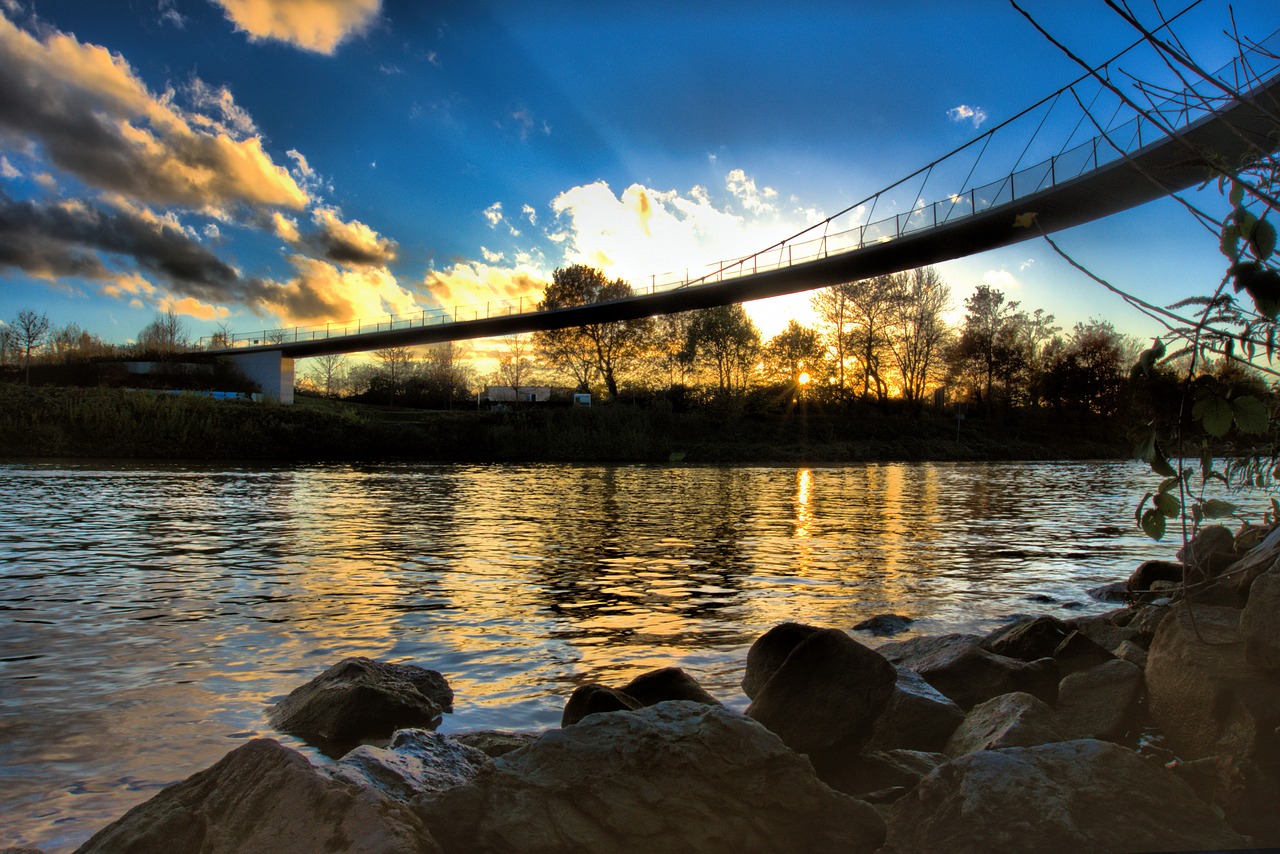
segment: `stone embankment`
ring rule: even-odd
[[[1146,562],[1128,580],[1092,592],[1125,600],[1123,606],[1097,617],[1024,617],[986,636],[955,634],[865,646],[843,630],[787,622],[760,636],[748,654],[741,686],[751,701],[744,715],[728,710],[678,667],[653,671],[622,686],[582,685],[567,700],[561,728],[538,734],[485,731],[447,736],[432,731],[454,700],[445,678],[421,668],[349,658],[291,694],[271,711],[272,726],[328,746],[365,742],[323,767],[271,739],[253,739],[211,767],[161,792],[88,840],[82,852],[554,852],[577,851],[806,852],[1153,851],[1280,846],[1280,531],[1233,533],[1216,526],[1202,531],[1177,562]],[[886,618],[876,625],[906,627]]]

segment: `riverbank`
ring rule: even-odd
[[[876,461],[940,461],[1120,459],[1131,449],[1119,430],[1103,422],[1066,424],[1047,412],[957,421],[952,413],[902,414],[862,405],[845,408],[795,407],[779,414],[710,409],[679,413],[663,405],[444,412],[353,405],[306,397],[293,406],[214,400],[202,397],[101,388],[28,387],[4,384],[0,389],[0,455],[19,458],[53,457],[188,460],[227,459],[287,461],[335,461],[408,460],[438,462],[825,463]]]

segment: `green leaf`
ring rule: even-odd
[[[1143,497],[1135,511],[1135,523],[1141,525],[1141,518],[1143,514],[1143,510],[1147,501],[1154,495],[1149,490]]]
[[[1177,497],[1173,493],[1167,492],[1160,492],[1155,495],[1153,502],[1154,509],[1160,512],[1167,518],[1175,518],[1181,511],[1181,503]]]
[[[1220,518],[1231,515],[1237,511],[1237,505],[1227,501],[1219,499],[1209,499],[1203,503],[1203,512],[1206,518]]]
[[[1141,435],[1134,449],[1134,459],[1146,462],[1152,462],[1156,456],[1155,444],[1156,442],[1156,436],[1154,430],[1150,430]]]
[[[1220,240],[1220,251],[1225,257],[1234,262],[1239,261],[1241,254],[1240,240],[1242,236],[1238,225],[1233,222],[1225,225],[1222,230]],[[1236,286],[1237,293],[1242,286],[1237,279]]]
[[[1218,438],[1224,437],[1232,425],[1233,413],[1231,404],[1224,399],[1217,397],[1204,397],[1194,405],[1192,414],[1194,418],[1201,421],[1205,430],[1211,435]]]
[[[1162,481],[1156,493],[1165,493],[1175,489],[1181,484],[1183,478],[1176,476],[1168,477],[1163,481]]]
[[[1256,435],[1264,433],[1269,425],[1269,414],[1266,405],[1256,397],[1250,396],[1241,396],[1230,402],[1231,407],[1236,425],[1243,432]]]
[[[1232,179],[1231,188],[1228,195],[1228,200],[1233,208],[1237,208],[1243,203],[1244,193],[1244,187],[1242,182]]]
[[[1174,478],[1178,478],[1178,473],[1169,462],[1168,460],[1161,455],[1156,455],[1151,461],[1151,468],[1154,473],[1165,477]]]
[[[1276,229],[1268,220],[1258,220],[1249,239],[1255,255],[1260,260],[1267,260],[1275,251],[1277,239]]]
[[[1143,513],[1141,521],[1141,528],[1151,539],[1159,541],[1164,536],[1166,528],[1166,523],[1164,515],[1154,509],[1150,509]]]

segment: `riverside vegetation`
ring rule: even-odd
[[[587,408],[547,407],[504,411],[395,409],[302,397],[292,406],[211,399],[195,396],[105,388],[30,387],[0,383],[0,452],[3,456],[162,459],[264,459],[286,461],[351,460],[630,462],[823,462],[905,460],[1091,459],[1124,457],[1132,448],[1115,422],[1104,419],[1075,420],[1069,429],[1051,413],[957,420],[953,411],[914,413],[873,406],[827,407],[812,405],[757,412],[738,407],[709,407],[679,413],[661,399],[644,405],[617,404]]]

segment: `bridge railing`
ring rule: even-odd
[[[923,185],[909,209],[871,222],[872,213],[903,180],[856,205],[760,252],[683,270],[661,273],[631,283],[635,297],[719,283],[858,250],[967,218],[1081,177],[1176,132],[1230,101],[1211,81],[1201,81],[1179,93],[1147,106],[1128,120],[1107,128],[1095,124],[1096,134],[1073,147],[990,182],[941,194],[937,201],[922,203]],[[539,311],[537,297],[522,297],[442,308],[432,308],[341,323],[276,328],[246,335],[206,336],[200,346],[217,349],[291,343],[497,318]],[[1213,76],[1233,91],[1242,91],[1277,72],[1280,36],[1278,32],[1262,42],[1252,58],[1259,66],[1248,66],[1238,57]],[[1091,115],[1086,109],[1077,126]]]

